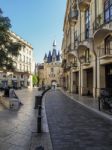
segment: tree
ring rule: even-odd
[[[21,44],[18,42],[14,42],[11,38],[11,33],[10,31],[11,27],[11,23],[9,18],[8,17],[4,17],[3,14],[2,10],[0,8],[0,69],[13,71],[15,70],[14,61],[14,59],[13,58],[18,56],[19,55],[19,51],[21,48]]]
[[[33,75],[33,86],[38,84],[38,79],[36,75]]]

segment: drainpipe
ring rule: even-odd
[[[95,73],[96,77],[95,80],[96,78],[95,83],[96,81],[95,86],[95,97],[97,97],[97,57],[94,46],[95,44],[94,37],[93,40],[93,49],[95,56],[95,64],[96,72],[95,70],[96,74]],[[95,10],[94,8],[95,14],[95,20],[97,16],[97,1],[95,0]],[[95,22],[96,24],[96,21]]]
[[[81,64],[80,57],[79,59],[80,65],[80,96],[81,94],[81,81],[82,83],[81,78],[81,73],[82,75],[81,70]],[[79,43],[81,40],[81,10],[80,13],[80,38],[79,41],[80,39]],[[78,56],[79,57],[79,54]]]

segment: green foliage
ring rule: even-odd
[[[8,70],[12,70],[11,71],[15,69],[14,64],[14,60],[13,58],[18,56],[19,55],[19,51],[21,48],[21,44],[18,42],[13,42],[12,38],[11,40],[11,35],[10,30],[11,26],[10,19],[8,17],[4,17],[3,14],[2,10],[0,8],[0,69]]]
[[[34,74],[32,80],[33,78],[33,85],[37,85],[38,83],[38,77],[35,75]]]

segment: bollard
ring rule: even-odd
[[[36,150],[44,150],[44,147],[43,146],[39,146],[34,149]]]
[[[42,108],[39,104],[38,109],[38,115],[41,116],[41,110]]]
[[[42,95],[37,95],[39,96],[35,96],[35,108],[33,109],[38,109],[39,104],[41,107],[42,99]]]
[[[41,116],[38,116],[37,121],[37,133],[41,133]]]

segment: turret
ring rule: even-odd
[[[49,51],[48,58],[48,63],[51,63],[52,62],[52,58],[51,51]]]
[[[57,60],[56,56],[57,58],[56,46],[56,41],[54,39],[53,45],[52,58],[52,60],[53,62]]]
[[[45,52],[44,61],[46,64],[48,60],[47,55]]]

